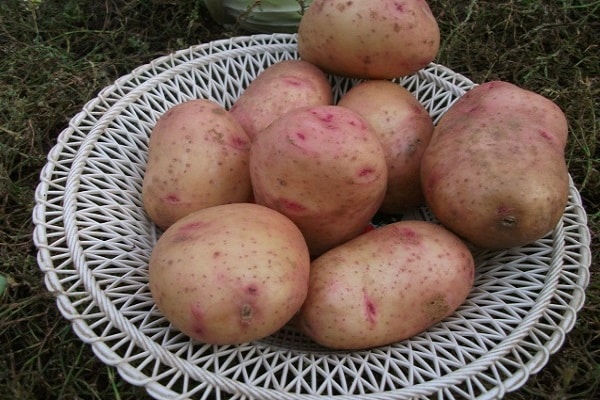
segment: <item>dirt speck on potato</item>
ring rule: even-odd
[[[498,224],[499,229],[512,229],[516,227],[518,223],[518,219],[515,214],[515,210],[513,207],[501,206],[497,208]]]
[[[251,324],[255,313],[254,308],[252,305],[248,304],[243,304],[240,308],[240,322],[241,322],[243,326],[247,326]]]
[[[213,114],[222,115],[223,115],[227,113],[227,111],[221,107],[214,107],[210,109]]]
[[[427,301],[423,302],[423,310],[427,318],[433,322],[439,321],[450,311],[450,307],[449,307],[443,294],[436,294]]]

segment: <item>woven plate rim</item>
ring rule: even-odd
[[[92,346],[96,355],[105,363],[116,367],[123,378],[133,384],[145,387],[152,396],[159,398],[184,396],[133,366],[121,355],[116,353],[95,330],[94,321],[83,315],[78,307],[91,297],[102,294],[99,288],[97,293],[93,286],[76,296],[66,287],[76,280],[95,282],[87,267],[85,254],[81,247],[77,204],[80,187],[80,177],[90,154],[97,147],[97,137],[101,136],[123,109],[122,105],[134,103],[152,87],[190,69],[190,63],[197,64],[211,63],[223,58],[282,52],[294,53],[295,34],[274,34],[231,38],[193,46],[159,58],[135,69],[104,89],[93,99],[84,105],[83,110],[72,118],[68,126],[59,136],[56,144],[48,154],[48,162],[41,172],[40,181],[35,194],[34,223],[34,241],[38,251],[38,265],[44,273],[46,287],[56,295],[57,306],[64,317],[70,320],[77,335]],[[454,398],[462,393],[452,392],[449,387],[465,381],[479,383],[486,379],[490,357],[500,358],[515,349],[519,352],[532,352],[532,355],[512,356],[520,359],[507,367],[497,360],[505,377],[498,376],[491,387],[471,390],[479,393],[478,398],[498,398],[524,384],[530,374],[537,372],[546,364],[550,355],[558,350],[575,323],[576,315],[584,303],[591,259],[589,247],[590,238],[585,211],[582,206],[579,194],[570,179],[570,212],[574,217],[569,223],[569,229],[576,230],[581,241],[577,246],[574,272],[569,270],[567,280],[573,287],[565,288],[560,268],[553,268],[553,287],[545,287],[535,305],[539,318],[518,329],[518,334],[507,335],[506,341],[514,347],[504,346],[498,354],[493,353],[468,364],[467,372],[463,371],[447,374],[433,382],[418,383],[413,387],[379,393],[363,393],[337,396],[336,398],[419,398],[436,394],[441,398]],[[319,394],[294,393],[258,388],[221,377],[216,373],[196,371],[199,389],[191,390],[191,394],[207,396],[212,393],[218,396],[231,393],[234,398],[293,398],[297,399],[322,398]],[[472,81],[442,65],[432,64],[435,74],[422,69],[415,76],[432,81],[436,85],[459,96],[475,85]],[[148,356],[157,360],[165,357],[161,344],[149,344],[144,335],[137,335],[135,326],[129,326],[131,334],[127,339],[146,349]],[[118,310],[110,307],[100,310],[103,319],[121,320]],[[557,302],[564,315],[560,316],[558,324],[554,322],[556,312],[548,306]],[[95,123],[90,126],[82,126],[93,113]],[[561,297],[567,290],[572,292],[565,299]]]

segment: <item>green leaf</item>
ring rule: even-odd
[[[0,296],[2,296],[4,292],[8,285],[8,281],[6,277],[4,275],[0,274]]]

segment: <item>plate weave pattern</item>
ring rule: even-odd
[[[198,45],[158,59],[123,76],[86,104],[59,136],[40,177],[33,214],[38,260],[48,290],[55,294],[57,306],[81,340],[91,345],[96,356],[108,365],[115,366],[126,381],[144,387],[151,396],[160,399],[374,399],[496,399],[524,384],[530,374],[538,372],[558,349],[575,323],[577,311],[582,307],[589,278],[590,236],[580,197],[571,181],[569,202],[556,229],[532,245],[501,251],[476,251],[477,273],[473,290],[467,300],[453,315],[413,338],[389,346],[354,352],[331,351],[315,344],[289,326],[262,340],[237,346],[213,346],[192,341],[168,324],[155,306],[148,288],[147,264],[154,244],[161,233],[150,221],[142,208],[141,193],[149,134],[158,118],[171,106],[193,98],[210,98],[229,108],[248,84],[266,67],[280,60],[297,58],[295,34],[275,34],[234,38]],[[432,64],[412,76],[397,80],[423,103],[435,121],[475,83],[443,66]],[[359,81],[330,76],[336,99]],[[427,209],[420,209],[404,218],[434,219]]]

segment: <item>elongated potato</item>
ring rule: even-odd
[[[568,130],[566,117],[557,105],[547,98],[507,82],[496,81],[482,84],[469,91],[450,108],[439,121],[431,141],[422,158],[421,171],[423,189],[427,203],[441,223],[476,246],[493,249],[522,246],[541,238],[554,228],[564,212],[568,197],[569,178],[564,152]]]
[[[273,210],[252,203],[237,203],[206,208],[188,215],[169,227],[158,240],[152,253],[149,265],[149,288],[158,308],[172,324],[188,336],[201,342],[215,344],[235,344],[258,339],[270,335],[287,323],[295,314],[302,304],[307,293],[310,262],[307,246],[298,228],[287,218]]]
[[[297,319],[298,326],[304,333],[318,343],[330,348],[341,349],[359,349],[385,345],[405,339],[423,331],[452,313],[466,300],[474,281],[474,259],[466,245],[454,234],[437,224],[421,221],[401,221],[368,232],[323,254],[312,262],[308,295]]]

